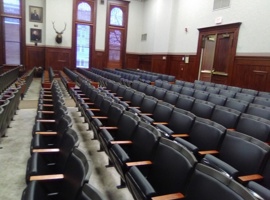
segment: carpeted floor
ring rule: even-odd
[[[30,155],[29,149],[31,138],[32,128],[34,124],[34,119],[36,115],[37,101],[40,88],[40,78],[35,78],[31,84],[24,98],[20,103],[18,112],[7,131],[6,137],[1,138],[0,145],[4,149],[0,149],[0,200],[20,200],[23,189],[26,187],[25,180],[25,173],[26,163]],[[65,90],[64,86],[59,82],[65,95],[65,102],[68,108],[69,112],[73,119],[73,127],[77,132],[80,139],[80,144],[79,148],[84,151],[92,165],[92,169],[93,171],[89,181],[90,183],[104,194],[107,199],[112,200],[131,200],[133,199],[127,188],[121,189],[117,189],[116,187],[120,182],[120,177],[113,167],[109,168],[104,167],[109,160],[104,152],[98,152],[99,146],[99,142],[96,140],[92,140],[93,136],[91,131],[88,130],[88,124],[84,123],[84,119],[80,116],[80,112],[78,112],[74,102]]]

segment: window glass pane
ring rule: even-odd
[[[123,26],[123,13],[121,9],[117,7],[116,7],[112,9],[110,15],[110,25]]]
[[[112,30],[114,31],[110,31],[109,40],[109,60],[112,61],[120,61],[121,55],[120,51],[121,53],[122,32],[119,30]]]
[[[76,29],[77,34],[76,43],[76,62],[77,68],[89,68],[90,58],[90,33],[91,35],[90,26],[88,25],[77,25],[77,31]]]
[[[78,5],[77,16],[77,20],[79,20],[91,22],[91,9],[90,5],[84,2],[83,2]]]
[[[4,18],[4,28],[5,48],[5,52],[6,64],[20,64],[20,21],[19,19],[9,18]]]
[[[20,13],[20,0],[3,0],[3,10],[5,14],[12,14],[19,15]]]

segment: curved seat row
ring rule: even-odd
[[[97,200],[104,200],[104,196],[88,182],[91,175],[92,168],[85,154],[78,148],[79,142],[77,133],[72,128],[72,120],[68,113],[61,90],[57,81],[54,81],[51,89],[47,89],[43,88],[40,92],[38,103],[38,108],[34,126],[33,127],[33,136],[30,147],[31,156],[27,163],[25,179],[26,179],[27,186],[23,192],[21,199],[24,200],[66,199],[71,200],[88,200],[92,199]]]
[[[81,109],[84,109],[84,111],[81,110],[85,118],[88,118],[89,125],[95,131],[97,140],[98,139],[101,145],[101,150],[104,150],[109,159],[109,166],[113,165],[119,173],[121,177],[121,186],[124,186],[127,183],[128,188],[135,199],[151,199],[159,198],[157,196],[173,193],[178,199],[181,196],[180,191],[182,193],[182,196],[186,195],[186,198],[198,199],[198,197],[191,197],[194,192],[197,194],[203,195],[203,199],[212,199],[211,197],[213,195],[214,197],[213,199],[222,199],[224,197],[216,192],[216,195],[212,187],[212,188],[203,193],[204,188],[202,185],[198,185],[199,182],[193,180],[198,178],[203,182],[205,181],[208,182],[208,178],[204,180],[199,178],[199,176],[197,178],[191,178],[191,177],[196,177],[197,170],[201,171],[208,170],[212,172],[210,174],[219,174],[217,176],[222,176],[224,181],[225,174],[221,175],[221,173],[204,165],[198,164],[193,154],[190,154],[190,151],[178,143],[163,137],[160,131],[152,125],[144,122],[141,117],[131,112],[131,110],[127,111],[125,107],[118,103],[109,93],[101,89],[94,88],[89,83],[85,83],[85,88],[82,85],[80,89],[75,89],[73,91],[74,100],[80,104],[81,104]],[[241,199],[249,198],[254,199],[247,190],[230,178],[227,178],[243,190],[247,196]],[[255,139],[259,143],[268,147],[267,153],[265,149],[264,155],[264,159],[268,158],[269,147],[263,143]],[[209,181],[216,187],[220,187],[222,184],[215,181],[220,180],[218,177],[214,182]],[[234,134],[240,135],[241,138],[243,134],[232,131]],[[201,132],[201,135],[207,134],[205,130]],[[216,179],[216,175],[212,175],[212,178]],[[230,199],[235,197],[225,197]],[[228,187],[222,187],[222,190]],[[91,94],[88,90],[92,90]],[[186,192],[185,188],[189,188]],[[170,199],[171,196],[165,198]],[[224,132],[226,129],[223,127]],[[191,172],[195,169],[194,173]],[[193,191],[189,193],[188,191]],[[246,159],[248,156],[245,156]]]
[[[0,93],[4,91],[7,88],[14,82],[15,82],[19,75],[19,67],[16,67],[12,69],[7,70],[9,71],[4,71],[4,72],[0,74]],[[1,67],[4,69],[5,69],[5,67]]]

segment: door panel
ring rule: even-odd
[[[201,63],[200,72],[200,76],[199,80],[212,82],[211,81],[211,76],[214,60],[215,53],[216,39],[216,35],[208,35],[204,37],[203,42],[201,54]]]
[[[230,57],[232,50],[231,45],[232,47],[233,34],[231,33],[222,33],[217,35],[217,39],[216,46],[214,62],[213,67],[212,82],[223,84],[227,84],[227,79],[229,71]]]

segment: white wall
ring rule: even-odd
[[[218,16],[223,18],[222,24],[228,24],[238,22],[242,22],[240,29],[238,41],[237,52],[238,55],[250,54],[254,55],[259,54],[270,54],[270,39],[269,35],[270,33],[270,24],[266,20],[270,18],[270,14],[267,10],[270,6],[270,0],[264,0],[257,1],[249,0],[239,0],[235,1],[231,0],[230,8],[213,11],[213,0],[209,1],[193,0],[174,0],[173,12],[174,16],[171,23],[175,25],[171,29],[169,53],[196,53],[197,49],[198,35],[198,28],[213,26],[215,26],[215,20]],[[188,27],[188,32],[183,31]]]
[[[32,28],[37,29],[41,29],[42,33],[41,39],[41,43],[38,43],[38,45],[43,45],[46,43],[45,32],[45,25],[44,21],[46,20],[46,12],[44,2],[43,0],[27,0],[26,3],[25,13],[26,19],[26,44],[29,45],[34,45],[34,42],[31,42],[30,39],[30,29]],[[43,14],[42,19],[43,23],[34,22],[30,22],[30,15],[29,6],[32,6],[39,7],[43,8]]]
[[[73,0],[46,0],[46,10],[48,11],[46,17],[46,46],[53,46],[60,47],[71,48],[72,44],[72,16],[73,4]],[[55,41],[56,34],[52,24],[53,20],[55,23],[55,27],[58,32],[60,32],[64,29],[65,25],[65,23],[67,24],[66,29],[63,34],[62,43],[58,45]]]
[[[270,0],[264,0],[257,1],[251,0],[239,0],[235,1],[231,0],[230,8],[213,11],[213,0],[201,1],[203,0],[147,0],[142,2],[138,0],[130,0],[127,40],[127,52],[132,53],[150,54],[155,53],[184,54],[196,54],[198,38],[198,28],[215,26],[215,20],[218,16],[223,18],[222,24],[226,24],[238,22],[242,22],[239,34],[237,51],[237,55],[252,55],[261,54],[270,55],[270,24],[268,21],[270,14],[267,9],[270,8]],[[34,24],[43,30],[42,41],[41,45],[72,48],[72,12],[73,0],[26,0],[26,17],[29,16],[29,5],[43,7],[44,11],[43,23],[37,23],[29,22],[28,17],[26,20],[26,40],[27,46],[33,44],[30,40],[30,28],[34,28]],[[105,41],[107,1],[105,0],[105,4],[101,4],[97,1],[96,42],[96,50],[104,51],[105,47]],[[55,33],[52,26],[52,21],[55,21],[55,26],[60,32],[64,27],[64,23],[67,22],[67,28],[63,35],[63,41],[60,45],[55,42]],[[141,41],[141,35],[147,33],[147,41]],[[187,33],[184,29],[187,28]]]

